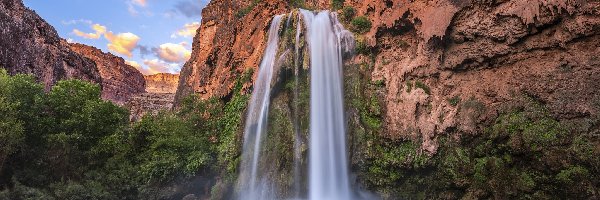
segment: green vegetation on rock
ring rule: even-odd
[[[371,29],[372,25],[372,22],[365,16],[360,16],[353,19],[352,19],[350,23],[351,25],[350,29],[354,32],[359,34],[363,34],[367,32]]]
[[[335,11],[336,10],[338,10],[342,8],[344,4],[344,1],[346,0],[331,0],[331,9]]]

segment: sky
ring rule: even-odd
[[[60,36],[70,42],[80,43],[96,47],[105,52],[110,52],[125,59],[127,63],[139,69],[143,74],[168,73],[179,73],[183,64],[190,58],[192,39],[200,25],[201,15],[201,10],[207,5],[210,0],[24,0],[25,5],[36,12],[57,30]]]

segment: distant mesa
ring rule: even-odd
[[[158,74],[150,75],[144,75],[144,76],[146,83],[146,92],[151,93],[172,93],[172,94],[176,93],[179,81],[179,74],[159,73]]]

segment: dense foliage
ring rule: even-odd
[[[29,75],[19,75],[11,76],[1,69],[0,74],[0,132],[0,199],[135,199],[182,198],[173,195],[198,193],[202,186],[211,187],[214,183],[214,179],[224,169],[235,171],[237,166],[234,161],[240,156],[235,147],[236,135],[247,100],[247,95],[240,95],[241,84],[237,87],[236,94],[226,103],[216,99],[204,100],[191,96],[183,104],[180,112],[163,111],[157,115],[146,115],[140,122],[129,123],[129,111],[100,98],[100,87],[96,84],[78,80],[61,80],[48,92]],[[165,186],[193,180],[202,183],[189,188],[181,188],[177,191],[164,190]]]
[[[372,22],[365,16],[360,16],[353,19],[352,19],[350,23],[351,25],[350,29],[354,32],[359,34],[363,34],[367,32],[371,29],[372,25]]]

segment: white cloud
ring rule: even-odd
[[[183,43],[176,44],[172,43],[166,43],[161,45],[155,50],[158,57],[163,60],[168,62],[175,63],[182,63],[187,61],[191,56],[191,51],[186,48],[187,44],[187,43],[183,42]]]
[[[175,63],[171,63],[171,64],[161,60],[157,59],[154,59],[150,60],[143,60],[144,66],[145,64],[147,68],[140,70],[142,73],[146,74],[167,73],[179,73],[180,69],[180,65]]]
[[[106,27],[99,24],[95,24],[90,27],[96,32],[92,33],[86,33],[77,29],[74,29],[73,32],[75,35],[88,39],[99,39],[102,35],[102,34],[106,33]]]
[[[143,74],[145,75],[149,75],[153,74],[158,73],[158,72],[147,69],[142,67],[138,62],[134,61],[126,60],[125,62],[126,64],[131,66],[135,68]]]
[[[146,6],[147,1],[145,0],[132,0],[133,3],[140,6]]]
[[[186,24],[185,25],[170,37],[175,38],[178,36],[187,37],[191,37],[195,36],[196,32],[197,29],[201,26],[200,22],[194,22]]]
[[[129,32],[125,33],[113,34],[112,32],[108,32],[103,36],[109,41],[108,48],[110,50],[117,53],[130,57],[132,57],[132,52],[137,46],[137,44],[140,39],[141,38],[134,34]]]

